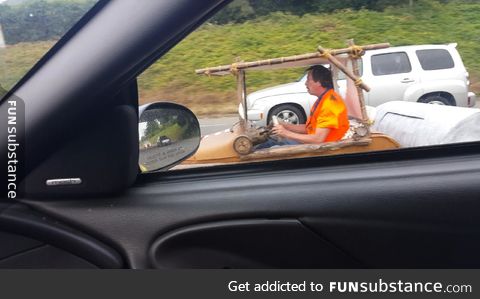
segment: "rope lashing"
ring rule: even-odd
[[[357,59],[362,57],[365,52],[362,47],[356,45],[352,45],[350,48],[351,50],[351,54],[350,52],[351,57]]]
[[[231,73],[236,74],[238,73],[238,63],[233,63],[230,68]]]
[[[324,57],[327,58],[332,57],[331,51],[327,49],[322,49],[324,50],[320,51],[320,57]]]

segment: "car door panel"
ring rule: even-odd
[[[97,239],[67,225],[55,218],[45,214],[36,212],[24,205],[13,201],[0,201],[0,240],[2,244],[0,254],[0,268],[122,268],[124,263],[122,257],[116,250]]]
[[[341,219],[301,219],[308,225],[364,264],[372,268],[479,268],[480,260],[477,256],[480,249],[479,231],[475,228],[469,227],[455,227],[444,225],[440,221],[436,224],[401,223],[397,222]]]
[[[250,219],[246,220],[215,222],[185,227],[163,235],[154,242],[149,253],[149,258],[155,268],[277,268],[329,268],[333,267],[350,268],[357,268],[361,266],[357,261],[307,228],[299,221],[295,219]]]
[[[0,268],[7,269],[86,269],[95,269],[97,267],[86,260],[78,257],[64,250],[44,244],[44,245],[24,251],[18,253],[1,260],[0,261]]]
[[[29,205],[48,214],[65,220],[82,231],[96,234],[121,249],[130,268],[148,268],[156,266],[148,256],[155,241],[177,230],[192,226],[232,220],[247,221],[261,219],[297,221],[321,238],[365,267],[383,268],[392,266],[410,268],[425,267],[440,268],[478,267],[478,260],[474,253],[478,247],[479,207],[477,178],[480,173],[480,156],[474,153],[480,149],[478,145],[459,145],[445,148],[427,148],[340,157],[328,157],[173,172],[143,176],[134,187],[120,197],[79,200],[64,199],[36,201],[28,200]],[[278,254],[283,256],[285,262],[269,265],[273,267],[289,267],[293,257],[277,245]],[[233,246],[229,244],[215,245],[223,242],[221,238],[208,237],[212,246]],[[162,260],[162,265],[181,266],[181,261]],[[466,154],[449,157],[453,151],[465,152]],[[328,267],[345,267],[341,262]],[[434,250],[438,251],[428,258],[427,254]]]
[[[28,238],[14,234],[4,232],[0,232],[0,242],[2,245],[0,248],[0,260],[7,258],[20,252],[22,252],[41,246],[42,244],[41,242]]]

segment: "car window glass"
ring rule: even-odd
[[[226,76],[199,75],[194,72],[198,69],[292,56],[318,52],[319,45],[328,50],[345,48],[352,37],[356,45],[391,43],[390,49],[358,59],[360,80],[345,80],[345,74],[340,70],[335,87],[340,96],[346,99],[356,92],[356,84],[369,86],[371,91],[362,93],[366,104],[367,118],[372,132],[381,133],[387,143],[402,148],[480,140],[472,121],[480,118],[480,111],[477,107],[475,92],[480,92],[480,66],[472,40],[477,39],[478,31],[472,30],[456,31],[455,28],[465,28],[472,25],[472,18],[461,12],[480,11],[480,4],[469,1],[444,1],[439,6],[437,0],[429,0],[416,2],[392,1],[276,1],[234,0],[146,70],[138,79],[140,104],[156,101],[170,101],[185,105],[199,117],[203,139],[195,158],[205,165],[259,161],[234,151],[234,146],[245,144],[238,132],[252,132],[239,130],[240,115],[246,110],[249,122],[255,130],[273,125],[273,116],[294,124],[306,124],[317,99],[307,91],[305,67],[264,71],[246,71],[246,108],[238,104],[237,95],[236,68],[232,67]],[[434,73],[434,67],[451,65],[450,53],[429,51],[428,45],[458,43],[451,51],[457,51],[468,71],[454,64],[450,72]],[[351,142],[358,132],[362,134],[361,126],[349,107],[350,128],[342,140],[334,142]],[[281,154],[282,146],[271,149],[267,160],[293,158],[289,151]],[[341,145],[328,154],[368,151],[370,145],[341,149]],[[415,45],[420,63],[415,59],[411,61],[404,46]],[[431,69],[428,77],[422,77],[420,64],[424,70]],[[213,144],[207,152],[203,143]],[[191,160],[181,164],[191,166],[195,164]],[[399,105],[391,99],[403,99]],[[370,134],[372,141],[380,135]],[[460,94],[456,83],[463,86]],[[429,103],[438,105],[423,105],[418,103]],[[383,147],[374,150],[389,150]],[[455,19],[449,18],[454,13]]]
[[[397,53],[391,53],[374,55],[371,57],[372,73],[376,76],[390,75],[393,74],[408,73],[412,70],[410,62],[408,57],[405,52],[399,52]]]
[[[98,1],[96,0],[57,0],[53,1],[35,0],[4,0],[0,2],[0,82],[1,88],[5,91],[11,89],[26,73],[59,39],[63,35]]]
[[[416,50],[416,54],[419,60],[423,70],[432,70],[449,69],[454,67],[454,62],[450,54],[447,50],[443,49],[430,49],[426,50]]]

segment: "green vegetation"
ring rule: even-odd
[[[2,87],[8,90],[12,88],[15,83],[25,75],[28,70],[53,46],[54,42],[52,40],[47,42],[19,43],[19,44],[8,46],[4,49],[0,49],[0,83]]]
[[[275,12],[266,17],[238,24],[215,25],[211,24],[204,25],[147,70],[139,80],[142,102],[161,99],[171,99],[193,108],[196,113],[212,113],[212,105],[216,106],[214,112],[236,112],[235,85],[233,76],[221,77],[201,77],[194,74],[194,69],[229,64],[240,58],[245,61],[299,54],[314,51],[318,45],[331,48],[344,47],[347,39],[354,38],[357,44],[389,42],[394,46],[414,44],[456,42],[465,64],[471,75],[473,82],[477,82],[480,77],[480,60],[477,56],[480,52],[480,3],[469,1],[442,4],[435,1],[416,1],[416,8],[411,10],[408,6],[391,8],[381,12],[362,9],[358,11],[348,9],[329,14],[308,14],[301,16]],[[301,75],[303,70],[249,73],[247,80],[250,91],[295,80]],[[480,89],[478,83],[474,87],[478,93]]]
[[[194,125],[194,120],[188,115],[184,113],[167,109],[161,113],[155,114],[155,118],[145,122],[142,121],[141,127],[145,127],[141,133],[141,143],[144,144],[150,143],[152,145],[157,144],[157,142],[161,136],[165,136],[173,141],[177,141],[195,137],[198,137],[198,131],[196,130],[197,126]]]
[[[180,126],[177,122],[172,124],[166,125],[159,127],[154,131],[150,132],[143,137],[141,141],[143,144],[148,143],[152,145],[156,145],[158,140],[160,136],[166,136],[174,141],[181,140],[185,138],[184,136],[187,128]],[[147,130],[150,123],[154,123],[154,121],[147,123]]]
[[[85,12],[97,2],[97,0],[9,0],[0,4],[0,22],[2,26],[7,44],[15,44],[21,42],[44,41],[58,38],[76,23]],[[212,18],[211,22],[215,24],[239,23],[265,16],[273,12],[282,12],[297,15],[303,15],[307,13],[323,13],[345,8],[358,9],[364,8],[381,11],[389,5],[400,6],[404,5],[408,2],[413,3],[413,0],[333,0],[311,1],[285,0],[280,1],[274,0],[235,0],[228,5]],[[431,0],[436,1],[447,2],[450,0]]]
[[[37,1],[28,1],[19,3],[15,5],[8,5],[4,4],[0,5],[0,23],[2,26],[5,39],[7,44],[14,44],[22,42],[44,41],[58,38],[65,34],[67,30],[75,24],[96,1],[92,0],[41,0]]]
[[[202,77],[194,74],[195,69],[233,63],[236,59],[253,60],[314,52],[318,44],[329,48],[344,47],[347,39],[354,38],[357,44],[389,42],[394,46],[413,44],[456,42],[465,64],[471,75],[474,91],[480,92],[480,69],[480,60],[477,56],[480,52],[480,3],[476,1],[452,1],[446,4],[431,0],[414,0],[414,7],[410,8],[407,1],[401,1],[404,5],[377,11],[365,9],[345,9],[330,13],[298,14],[282,12],[277,12],[240,23],[230,23],[223,25],[207,23],[193,33],[148,69],[139,77],[139,87],[142,103],[157,100],[169,100],[184,104],[200,114],[236,112],[235,83],[233,76],[219,77]],[[52,42],[35,42],[14,45],[0,51],[0,82],[4,88],[9,89],[40,57],[51,46]],[[302,74],[302,70],[249,73],[248,78],[249,91],[295,80]]]
[[[216,24],[239,23],[268,15],[273,12],[282,12],[297,15],[328,13],[338,10],[347,9],[351,9],[355,10],[366,9],[376,11],[382,11],[389,7],[402,7],[407,6],[412,9],[416,9],[419,4],[422,5],[423,0],[332,0],[310,1],[286,0],[279,1],[277,0],[235,0],[213,17],[211,21]],[[431,0],[443,4],[455,1],[449,0]],[[471,2],[477,0],[470,0]]]

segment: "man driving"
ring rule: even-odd
[[[330,70],[320,65],[316,65],[307,69],[308,74],[306,84],[307,89],[310,94],[317,96],[317,100],[312,107],[308,118],[306,124],[289,124],[285,123],[277,124],[272,128],[272,134],[280,138],[273,139],[271,138],[265,142],[256,146],[256,149],[268,148],[273,146],[280,145],[309,144],[319,144],[325,142],[331,142],[340,140],[349,129],[349,125],[347,109],[340,95],[334,91],[332,77]]]

